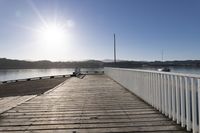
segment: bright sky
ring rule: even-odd
[[[164,49],[164,60],[175,60],[200,59],[200,0],[56,0],[0,0],[0,58],[22,59],[29,60],[46,60],[59,61],[78,60],[95,59],[100,60],[113,58],[113,33],[116,33],[117,43],[117,58],[124,60],[149,60],[147,61],[161,60],[161,53]]]

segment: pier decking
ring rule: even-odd
[[[25,133],[34,132],[44,132],[48,133],[50,132],[77,133],[88,132],[92,133],[97,132],[153,132],[165,133],[164,132],[182,133],[187,132],[174,122],[170,120],[130,92],[111,79],[104,75],[86,75],[83,79],[74,77],[67,79],[64,84],[44,94],[35,97],[7,111],[0,115],[0,132],[27,132]]]

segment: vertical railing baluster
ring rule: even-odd
[[[138,82],[139,80],[138,85],[137,95],[140,96],[140,91],[141,79],[141,73],[138,72]]]
[[[186,89],[185,87],[186,95],[186,119],[187,131],[191,131],[191,111],[190,96],[190,90],[191,90],[189,86],[189,78],[187,77],[185,77],[185,85]]]
[[[155,92],[154,83],[154,73],[152,73],[152,99],[153,107],[155,107],[155,99],[154,90]]]
[[[159,105],[158,92],[158,74],[156,72],[156,78],[155,76],[156,80],[156,109],[158,110],[159,109]]]
[[[192,125],[193,133],[196,133],[197,131],[197,105],[196,107],[197,103],[196,98],[197,100],[196,95],[197,94],[196,92],[197,86],[196,85],[196,81],[193,77],[191,80],[191,84],[192,96]]]
[[[159,96],[160,106],[160,110],[158,111],[162,111],[162,90],[161,92],[162,88],[161,79],[161,74],[159,74]]]
[[[140,95],[142,98],[143,94],[143,72],[141,72],[140,75]]]
[[[176,118],[176,94],[175,81],[173,74],[172,77],[172,81],[171,79],[172,83],[172,113],[173,119],[175,122]]]
[[[143,92],[142,90],[142,96],[146,98],[146,92],[145,79],[145,72],[143,72],[142,79],[142,88]]]
[[[152,80],[151,78],[152,87],[151,85],[152,98],[152,105],[154,108],[154,93],[153,80],[153,72],[151,75]]]
[[[167,93],[168,91],[167,84],[167,75],[165,73],[164,78],[164,87],[165,101],[165,114],[167,117],[168,113],[168,98],[167,95],[168,97]]]
[[[181,123],[180,122],[180,91],[179,84],[179,80],[178,76],[175,76],[176,88],[176,110],[177,120],[177,124]]]
[[[155,81],[155,74],[153,72],[153,91],[154,95],[153,96],[154,100],[153,98],[154,102],[154,106],[156,109],[156,94]]]
[[[153,73],[151,73],[151,104],[153,107],[153,77],[152,79],[153,75],[152,77]]]
[[[198,94],[198,126],[199,128],[198,129],[199,133],[200,133],[200,79],[198,79],[198,90],[197,88]]]
[[[172,108],[170,107],[172,107],[171,103],[172,99],[171,100],[172,96],[172,92],[171,89],[172,91],[171,84],[171,76],[169,75],[167,76],[168,80],[168,114],[169,118],[172,118]]]
[[[150,72],[148,76],[149,80],[148,78],[149,82],[149,103],[151,99],[151,86],[150,88],[151,84],[151,79],[150,78],[151,74]]]
[[[164,106],[163,110],[164,108],[163,112],[165,115],[166,111],[166,95],[165,91],[166,93],[165,80],[165,74],[163,74],[163,93],[164,105],[162,106]]]
[[[184,94],[185,90],[185,89],[183,77],[180,77],[180,89],[181,93],[180,91],[181,95],[181,126],[184,127],[185,127],[185,92]]]
[[[163,88],[164,84],[163,74],[161,74],[161,87],[162,101],[162,113],[164,114],[165,107],[164,94],[164,86]]]
[[[147,92],[147,86],[148,88],[147,82],[148,84],[147,78],[147,74],[149,74],[145,72],[145,73],[144,77],[145,75],[144,80],[144,84],[145,84],[144,88],[144,92],[146,99],[147,102],[148,100],[148,99],[147,95],[148,97]]]
[[[151,105],[153,104],[152,101],[152,73],[150,73],[150,93],[149,91],[150,95],[150,101],[149,101]]]
[[[147,73],[147,99],[149,102],[149,73]]]

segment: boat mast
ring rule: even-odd
[[[115,33],[114,36],[114,62],[116,65],[116,42]]]

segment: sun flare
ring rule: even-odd
[[[46,22],[45,25],[42,25],[37,28],[36,38],[37,44],[39,46],[37,46],[39,50],[43,49],[43,53],[47,54],[56,55],[62,53],[67,50],[70,46],[70,44],[69,46],[72,37],[70,33],[70,31],[68,27],[63,24],[51,22]]]
[[[64,27],[54,24],[48,24],[48,25],[42,28],[41,28],[40,32],[40,36],[39,34],[41,40],[45,43],[50,44],[55,44],[59,45],[60,44],[65,43],[65,41],[67,36],[66,29]]]

